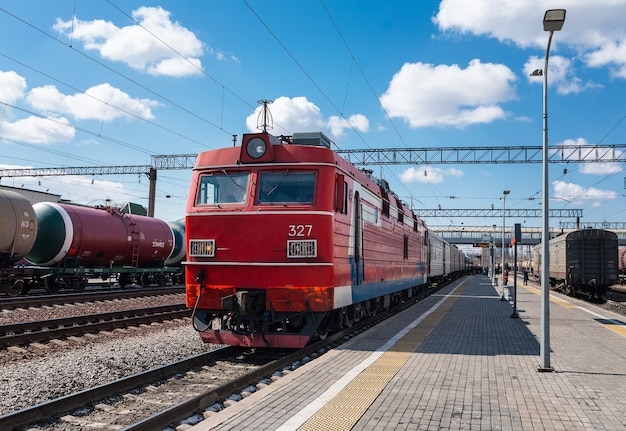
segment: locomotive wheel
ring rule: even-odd
[[[329,333],[329,328],[327,327],[322,327],[318,329],[317,333],[320,340],[325,340],[327,337]]]
[[[19,279],[18,279],[13,282],[13,283],[7,293],[8,296],[17,296],[25,293],[24,288],[24,284],[23,280]]]
[[[349,309],[344,311],[343,315],[343,319],[342,326],[345,328],[349,328],[353,326],[354,322],[354,310],[349,308]]]
[[[344,325],[342,325],[346,328],[350,328],[353,326],[354,322],[354,318],[350,316],[346,315],[344,319]]]
[[[47,277],[44,281],[44,287],[47,292],[51,294],[57,293],[59,289],[55,279],[52,277]]]

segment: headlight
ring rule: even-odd
[[[215,240],[212,239],[208,240],[189,240],[189,256],[196,257],[215,257]]]
[[[246,151],[249,157],[253,159],[258,159],[262,157],[265,153],[267,148],[266,143],[263,139],[256,137],[247,142]]]

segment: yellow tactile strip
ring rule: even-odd
[[[610,324],[604,324],[604,326],[613,331],[623,336],[626,336],[626,327],[622,326],[624,325],[616,324],[612,324],[608,323]]]
[[[620,322],[615,322],[610,320],[604,319],[595,319],[605,327],[618,334],[626,337],[626,326]],[[584,311],[589,312],[589,310],[580,307],[567,301],[551,296],[550,297],[550,301],[554,302],[566,308],[579,308]],[[541,290],[532,287],[526,286],[522,286],[526,289],[541,296]],[[590,313],[596,316],[600,316],[597,314],[592,312]]]
[[[551,295],[550,294],[549,299],[550,301],[560,305],[564,307],[565,308],[576,308],[576,305],[573,304],[565,300],[560,299]],[[539,289],[526,285],[522,287],[538,295],[542,295],[542,291]]]
[[[332,399],[305,422],[298,430],[307,431],[331,430],[336,431],[351,430],[356,423],[380,394],[388,383],[404,365],[413,353],[452,305],[464,288],[465,283],[458,289],[458,294],[449,298],[438,308],[404,336],[379,358],[364,370]]]

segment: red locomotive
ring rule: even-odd
[[[302,347],[315,337],[324,337],[328,332],[342,327],[416,294],[427,284],[429,239],[425,224],[390,191],[386,181],[376,179],[352,165],[330,149],[330,141],[322,133],[304,133],[279,138],[264,132],[243,135],[242,146],[209,151],[199,154],[194,168],[186,215],[187,253],[186,269],[187,305],[194,308],[194,325],[204,342],[255,347]]]

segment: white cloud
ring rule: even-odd
[[[419,168],[410,167],[400,174],[400,180],[404,183],[432,183],[432,184],[444,182],[444,176],[462,177],[465,173],[455,168],[449,168],[445,169],[432,166],[427,166],[423,168]]]
[[[23,98],[26,87],[26,79],[19,75],[13,71],[4,72],[0,70],[0,88],[2,89],[0,92],[0,101],[11,104]]]
[[[590,53],[586,56],[587,64],[592,67],[599,67],[608,66],[612,76],[626,79],[626,38],[622,37],[621,39],[608,42],[595,51]]]
[[[603,201],[616,199],[619,195],[615,192],[610,190],[603,190],[592,187],[584,187],[580,185],[557,180],[552,182],[554,190],[552,199],[560,200],[564,200],[570,203],[579,202],[590,200],[599,200]]]
[[[294,132],[303,132],[320,131],[323,126],[323,121],[320,109],[314,104],[308,101],[305,96],[291,98],[283,96],[273,101],[269,108],[270,117],[268,123],[268,131],[276,135],[285,134],[291,135]],[[246,126],[252,132],[260,132],[263,128],[263,117],[262,112],[263,106],[258,106],[251,115],[246,118]]]
[[[367,132],[369,129],[369,120],[364,116],[360,114],[350,116],[348,119],[346,119],[336,116],[331,116],[329,119],[327,124],[331,131],[331,134],[335,137],[340,137],[345,135],[344,129],[350,129],[354,128],[360,132]]]
[[[3,116],[0,120],[0,138],[5,140],[9,143],[13,141],[30,143],[35,144],[47,144],[71,141],[75,134],[75,130],[67,119],[55,115],[44,118],[33,115],[20,119],[14,120],[10,110],[5,110]],[[26,79],[19,75],[13,71],[4,72],[0,70],[0,100],[5,103],[13,104],[22,99],[23,99],[27,86]]]
[[[114,24],[103,20],[83,21],[78,19],[67,21],[57,20],[54,29],[75,40],[81,40],[87,50],[97,50],[103,58],[125,63],[133,69],[145,71],[154,75],[183,76],[201,73],[202,66],[199,57],[203,55],[205,48],[203,43],[190,31],[176,22],[171,22],[170,13],[160,7],[141,7],[131,13],[139,25],[131,25],[124,27],[118,27]]]
[[[541,21],[544,8],[539,5],[537,1],[500,0],[496,2],[489,0],[474,0],[470,2],[463,0],[440,0],[439,11],[432,20],[443,31],[452,31],[460,33],[469,33],[496,38],[501,41],[508,41],[515,40],[519,45],[526,46],[534,43],[537,36],[534,31],[541,28]],[[536,25],[529,25],[535,16],[539,16]]]
[[[488,123],[505,118],[508,114],[498,105],[517,97],[513,84],[516,79],[515,75],[507,66],[490,63],[482,63],[475,58],[464,70],[457,65],[435,65],[423,63],[405,63],[392,79],[387,90],[379,99],[390,117],[399,117],[405,119],[411,127],[442,126],[464,127],[475,123]]]
[[[543,31],[543,15],[546,9],[563,7],[567,9],[564,27],[553,39],[551,51],[559,51],[566,45],[574,49],[589,67],[607,67],[614,77],[626,78],[626,28],[623,24],[623,18],[626,14],[626,0],[569,0],[560,4],[549,5],[543,0],[499,0],[495,2],[491,0],[441,0],[439,11],[432,21],[443,31],[453,32],[494,38],[502,42],[508,42],[524,48],[535,47],[545,51],[549,33]]]
[[[181,77],[196,74],[201,68],[201,63],[199,59],[189,59],[189,60],[178,58],[171,58],[169,59],[165,59],[158,63],[147,68],[148,73],[152,75],[163,75]]]
[[[572,93],[577,94],[587,89],[600,87],[600,85],[592,82],[583,83],[581,79],[575,76],[576,72],[572,63],[569,59],[556,55],[550,57],[549,64],[549,79],[551,87],[556,86],[557,93],[565,95]],[[543,76],[531,76],[532,72],[538,69],[544,70],[545,62],[545,57],[531,56],[524,65],[523,72],[529,82],[536,84],[543,85],[544,81]]]
[[[66,118],[43,118],[31,116],[14,122],[1,122],[0,125],[1,134],[0,138],[22,142],[38,144],[48,144],[60,142],[69,142],[74,138],[75,130]]]
[[[70,115],[77,119],[94,119],[108,121],[121,117],[132,118],[136,116],[146,119],[154,118],[151,108],[159,105],[158,102],[148,99],[133,99],[126,93],[106,83],[88,88],[84,94],[80,93],[73,95],[62,95],[55,86],[49,85],[32,89],[27,96],[28,103],[36,109],[46,112],[55,112]]]
[[[345,130],[354,128],[360,132],[367,132],[369,128],[369,121],[364,115],[358,114],[351,115],[348,119],[332,116],[326,121],[321,111],[316,105],[303,96],[291,98],[283,96],[273,101],[269,107],[269,111],[271,116],[269,132],[278,135],[284,134],[290,135],[296,132],[314,132],[321,131],[328,134],[335,139],[345,135]],[[246,118],[246,126],[252,132],[258,132],[263,129],[263,123],[262,106],[258,106],[251,115]]]

